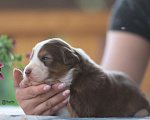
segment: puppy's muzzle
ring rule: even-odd
[[[29,77],[32,71],[31,69],[26,69],[25,72],[26,76]]]

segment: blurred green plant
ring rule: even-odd
[[[23,54],[21,54],[17,55],[12,52],[13,47],[16,45],[16,41],[9,38],[8,37],[7,35],[4,35],[0,36],[0,63],[1,61],[4,65],[11,66],[16,65],[20,68],[18,69],[23,69],[23,64],[22,66],[21,62],[23,58]]]
[[[0,78],[0,106],[3,105],[1,106],[8,105],[14,105],[12,106],[18,105],[16,100],[15,98],[15,94],[13,84],[14,84],[13,81],[13,73],[12,71],[14,67],[18,67],[22,70],[24,68],[22,64],[21,63],[23,59],[23,54],[21,54],[17,55],[13,53],[13,48],[15,47],[16,43],[16,41],[9,38],[8,37],[7,35],[3,35],[1,36],[0,37],[0,62],[4,65],[2,69],[1,67],[1,74],[3,75],[4,79],[5,80],[1,80]]]

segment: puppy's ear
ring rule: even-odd
[[[75,52],[66,47],[64,47],[61,49],[63,61],[65,65],[74,65],[80,61],[79,57],[74,53]]]

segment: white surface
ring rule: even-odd
[[[0,115],[25,115],[25,114],[22,109],[18,106],[0,106]]]

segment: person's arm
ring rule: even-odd
[[[110,31],[112,30],[108,31],[107,36],[106,45],[104,55],[101,64],[102,67],[107,70],[114,70],[121,71],[127,74],[128,75],[139,85],[141,84],[145,71],[147,66],[150,54],[150,45],[148,41],[144,38],[135,34],[129,33],[130,32],[118,31]]]
[[[65,84],[58,83],[52,86],[52,87],[48,85],[44,84],[43,84],[36,86],[32,86],[25,88],[21,88],[20,89],[19,84],[23,78],[22,77],[22,72],[16,69],[14,71],[14,78],[13,76],[15,92],[16,99],[18,103],[25,113],[25,114],[30,115],[51,115],[57,112],[58,110],[66,105],[68,100],[69,93],[67,94],[63,94],[63,93],[65,89]]]

